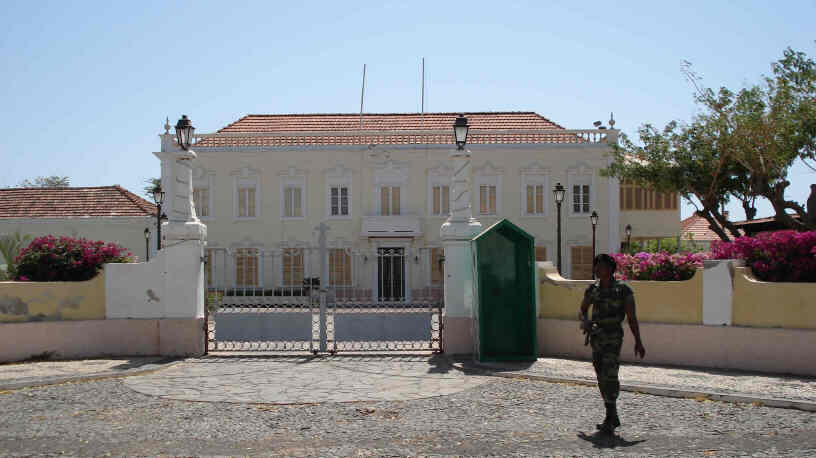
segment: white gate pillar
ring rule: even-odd
[[[162,224],[162,253],[165,261],[163,275],[165,296],[163,300],[166,318],[175,318],[194,321],[199,331],[191,337],[201,343],[200,353],[204,353],[205,332],[204,327],[204,300],[205,296],[204,261],[204,249],[206,245],[207,228],[196,216],[192,195],[192,161],[197,155],[191,150],[183,150],[173,143],[169,134],[165,133],[162,143],[162,152],[157,154],[161,160],[162,170],[162,188],[165,192],[165,207],[168,221]]]
[[[470,180],[471,170],[471,161],[470,152],[466,150],[457,150],[450,154],[454,167],[451,194],[451,214],[445,223],[441,226],[440,233],[443,242],[445,262],[443,328],[443,349],[446,354],[472,354],[474,350],[473,272],[474,268],[470,240],[482,230],[482,224],[472,217]]]

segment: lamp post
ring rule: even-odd
[[[157,211],[156,215],[157,219],[157,250],[161,250],[161,221],[164,216],[166,216],[162,214],[162,206],[165,197],[165,193],[162,189],[161,185],[156,186],[152,192],[154,201],[157,207]]]
[[[454,125],[454,132],[457,150],[462,151],[465,146],[469,129],[468,120],[465,116],[460,114],[456,119]]]
[[[145,228],[144,231],[145,242],[146,250],[146,262],[149,262],[149,242],[150,232],[149,228]]]
[[[564,199],[566,190],[559,181],[553,190],[554,198],[557,208],[557,267],[559,275],[562,275],[561,248],[561,205]]]
[[[632,230],[632,228],[631,224],[627,224],[625,228],[626,240],[626,248],[628,252],[630,248],[630,242]]]
[[[593,260],[596,253],[596,229],[598,222],[599,217],[596,211],[593,211],[590,217],[592,228],[592,244]]]

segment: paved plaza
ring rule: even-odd
[[[624,425],[613,440],[597,436],[594,425],[602,419],[603,408],[596,388],[576,383],[556,383],[520,377],[549,368],[579,377],[591,368],[587,362],[545,359],[524,368],[502,368],[502,377],[439,357],[424,355],[348,355],[324,356],[214,355],[172,362],[145,359],[0,365],[0,381],[23,380],[35,386],[37,376],[54,381],[54,366],[101,366],[107,375],[96,377],[87,369],[77,381],[0,391],[0,455],[276,455],[299,456],[403,455],[618,456],[816,456],[816,412],[766,407],[758,403],[732,403],[668,397],[631,392],[621,393],[620,412]],[[633,366],[622,369],[622,377],[654,377],[667,384],[671,377],[707,386],[721,376],[770,384],[771,377],[698,371],[672,375],[674,369]],[[812,380],[788,378],[789,390],[812,387]]]

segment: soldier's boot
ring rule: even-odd
[[[612,403],[605,403],[606,411],[606,416],[604,422],[596,425],[597,429],[601,432],[605,434],[613,434],[615,429],[620,426],[620,421],[617,414],[616,405],[613,401]]]

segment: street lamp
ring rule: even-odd
[[[157,250],[161,250],[161,219],[166,216],[162,214],[162,205],[165,197],[165,193],[166,192],[162,191],[161,185],[157,185],[152,191],[154,201],[157,207],[157,211],[156,215],[157,219]]]
[[[593,263],[596,253],[596,228],[598,221],[598,215],[596,211],[593,211],[590,217],[591,222],[592,226],[592,243]],[[592,272],[593,280],[595,277],[594,267]]]
[[[146,250],[146,262],[149,262],[149,242],[150,232],[149,228],[145,228],[144,231],[145,242]]]
[[[554,198],[557,208],[557,265],[559,276],[562,272],[561,251],[561,205],[564,199],[566,190],[559,181],[553,190]]]
[[[454,125],[454,129],[455,139],[457,146],[457,150],[463,150],[465,146],[469,129],[468,120],[462,113],[456,119]]]
[[[625,228],[625,232],[627,240],[626,243],[627,252],[630,248],[630,242],[632,230],[632,228],[631,224],[627,224]]]
[[[189,150],[192,143],[192,140],[195,129],[185,114],[177,123],[175,127],[177,143],[185,151]]]

